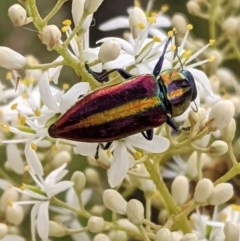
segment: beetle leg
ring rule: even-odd
[[[148,140],[152,140],[153,138],[153,129],[150,129],[145,132],[142,132],[142,134],[144,137],[145,138]]]
[[[100,146],[103,150],[107,150],[110,146],[112,143],[113,142],[108,142],[104,145],[101,143],[99,143],[96,149],[95,158],[96,159],[98,159],[99,155],[99,150]]]
[[[87,64],[88,63],[85,63],[85,67],[88,72],[99,82],[102,83],[108,81],[107,79],[106,81],[106,76],[107,78],[109,74],[116,71],[117,72],[125,79],[129,79],[130,78],[134,76],[122,69],[113,69],[109,71],[107,71],[103,70],[103,71],[99,73],[92,70],[91,70]]]
[[[173,118],[172,120],[169,116],[166,121],[167,124],[176,131],[179,131],[179,129],[175,122],[173,120]]]

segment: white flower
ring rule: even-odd
[[[124,139],[113,142],[109,149],[113,154],[113,159],[110,165],[111,165],[108,171],[108,180],[110,187],[114,187],[118,185],[122,182],[126,175],[130,167],[133,166],[133,157],[129,156],[129,152],[133,154],[138,153],[133,147],[139,148],[148,152],[153,153],[161,153],[167,150],[169,146],[169,141],[165,138],[160,136],[154,135],[152,141],[146,140],[141,134],[137,134],[128,137]],[[87,156],[96,154],[97,144],[80,143],[75,147],[75,152]]]
[[[33,200],[30,200],[15,202],[21,205],[29,205],[33,204],[31,212],[31,230],[32,238],[34,241],[36,240],[35,231],[35,227],[38,234],[42,240],[48,240],[49,226],[48,227],[49,217],[49,210],[50,202],[51,198],[60,193],[72,187],[73,183],[70,181],[59,181],[69,172],[65,168],[67,164],[63,164],[63,165],[48,174],[46,178],[44,179],[41,172],[40,174],[36,173],[37,169],[33,170],[30,167],[29,173],[35,182],[37,186],[35,192],[32,187],[31,189],[25,188],[24,190],[16,189],[20,192],[30,197]]]
[[[23,69],[26,64],[26,58],[17,52],[7,47],[1,46],[0,47],[0,57],[1,55],[0,62],[0,66],[7,69],[11,69],[16,70]]]

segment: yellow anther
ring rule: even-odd
[[[58,150],[58,148],[54,143],[51,147],[51,150],[54,151],[54,152]]]
[[[143,23],[139,22],[138,24],[137,22],[137,27],[142,30],[146,27],[145,26]]]
[[[37,146],[33,141],[31,144],[31,148],[35,151],[37,150]]]
[[[35,80],[36,79],[32,78],[27,77],[27,78],[22,79],[22,81],[21,81],[24,85],[29,86],[33,85],[35,81]]]
[[[151,12],[151,17],[156,18],[158,14],[157,12]]]
[[[64,83],[62,86],[63,90],[68,90],[70,86],[69,85],[68,83]]]
[[[211,46],[215,44],[215,39],[210,39],[209,42],[210,47]]]
[[[158,36],[154,36],[153,39],[154,42],[161,42],[161,40]]]
[[[240,205],[232,204],[231,207],[234,211],[240,211]]]
[[[174,35],[174,31],[172,29],[171,31],[167,31],[169,32],[167,33],[168,37],[173,37]]]
[[[169,5],[167,4],[163,4],[161,7],[161,11],[165,13],[166,12],[169,10]]]
[[[209,56],[208,60],[210,61],[208,62],[213,62],[215,60],[215,56],[214,55],[210,55],[212,56]]]
[[[63,33],[67,32],[67,31],[69,28],[69,26],[63,26],[61,29],[61,30]]]
[[[177,48],[177,46],[176,45],[172,45],[171,47],[171,51],[175,52]]]
[[[29,165],[25,165],[24,167],[24,171],[27,172],[28,172],[30,168],[29,169]],[[23,186],[23,185],[22,184],[22,186]]]
[[[70,26],[72,23],[70,19],[67,19],[63,21],[62,24],[66,26]]]
[[[137,150],[134,154],[134,158],[137,160],[141,158],[142,156],[143,155],[139,152]]]
[[[187,28],[188,30],[192,30],[193,29],[193,25],[191,24],[187,24]]]
[[[153,24],[156,23],[156,18],[152,17],[148,17],[147,19],[149,23]]]
[[[41,114],[41,110],[38,108],[37,107],[34,111],[35,116],[39,117]]]
[[[28,99],[29,98],[29,94],[27,92],[23,92],[21,95],[22,99]]]
[[[190,50],[186,50],[183,55],[183,57],[187,59],[192,55],[192,51]]]
[[[19,189],[24,190],[26,187],[25,183],[24,185],[23,183],[20,187],[19,185]],[[25,168],[24,169],[25,171]]]
[[[26,117],[23,115],[19,113],[18,116],[18,122],[20,125],[24,125],[26,122]]]
[[[13,104],[11,106],[11,110],[16,110],[18,105],[18,103]]]
[[[10,126],[5,124],[3,126],[3,131],[6,133],[10,132]]]
[[[13,202],[11,200],[7,200],[7,203],[8,207],[12,207],[13,206]]]
[[[6,74],[6,78],[7,80],[11,80],[13,77],[11,72],[7,72]]]
[[[108,150],[107,148],[107,152],[105,153],[107,153],[107,157],[110,158],[112,157],[112,153],[109,148]]]

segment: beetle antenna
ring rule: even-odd
[[[153,73],[154,76],[157,77],[161,71],[164,59],[164,56],[167,50],[167,48],[172,38],[172,34],[171,37],[170,35],[164,47],[162,54],[159,59],[154,68]],[[173,32],[173,36],[175,34],[174,30]]]
[[[180,64],[182,70],[183,70],[183,66],[180,56],[178,54],[178,48],[176,45],[176,48],[174,52],[174,59],[176,56]]]
[[[195,101],[192,102],[195,104],[195,108],[192,107],[192,109],[196,114],[198,111],[198,107]]]

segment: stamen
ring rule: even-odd
[[[152,17],[148,17],[147,19],[149,23],[154,24],[156,23],[156,18]]]
[[[166,13],[169,9],[169,5],[167,4],[163,4],[161,7],[161,12]]]
[[[61,28],[61,32],[66,33],[68,31],[69,27],[70,26],[64,26]]]
[[[18,105],[18,103],[14,103],[16,104],[12,104],[11,109],[12,110],[16,110]]]
[[[26,122],[26,117],[23,115],[19,113],[18,114],[18,122],[20,125],[24,125]]]
[[[138,28],[142,30],[145,29],[145,25],[142,23],[140,22],[136,24]]]
[[[35,151],[37,150],[37,145],[36,144],[32,142],[31,144],[31,148]]]
[[[141,158],[142,156],[143,155],[139,152],[137,150],[134,154],[134,158],[137,160]]]
[[[231,207],[234,211],[240,211],[240,205],[232,204]]]
[[[6,78],[7,80],[11,80],[13,77],[12,73],[9,71],[6,73]]]
[[[70,19],[67,19],[63,21],[62,24],[66,26],[70,26],[72,23]]]
[[[161,42],[161,39],[157,36],[155,36],[152,38],[153,42]]]
[[[63,90],[68,90],[70,86],[69,85],[68,83],[64,83],[62,86]]]
[[[41,114],[41,110],[38,108],[37,107],[34,111],[35,116],[39,117]]]

